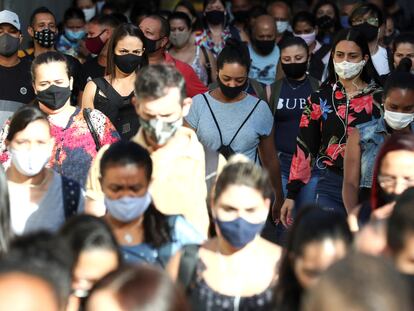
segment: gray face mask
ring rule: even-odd
[[[148,136],[160,146],[166,144],[169,139],[173,136],[178,129],[182,126],[183,122],[181,116],[179,119],[173,122],[167,122],[157,119],[145,120],[139,117],[140,124]]]
[[[5,57],[9,57],[15,54],[18,50],[20,43],[20,39],[12,36],[6,33],[0,36],[0,55],[4,56]]]

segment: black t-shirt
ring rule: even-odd
[[[83,91],[87,83],[91,80],[95,78],[102,77],[105,75],[105,67],[101,66],[98,62],[98,57],[94,57],[89,59],[82,65],[80,73],[80,78],[79,87],[80,91]]]
[[[28,60],[22,59],[15,67],[6,67],[0,66],[0,126],[20,107],[25,104],[27,104],[34,100],[35,96],[33,88],[30,70],[31,64]]]

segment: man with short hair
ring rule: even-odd
[[[183,126],[183,119],[188,113],[192,100],[186,94],[185,81],[182,76],[171,64],[154,64],[143,68],[138,73],[135,85],[135,107],[141,126],[136,136],[131,139],[144,147],[150,152],[153,163],[153,175],[149,190],[153,198],[156,208],[165,214],[181,214],[206,238],[209,225],[209,218],[206,203],[207,190],[205,173],[206,169],[204,149],[193,130]],[[87,211],[100,214],[104,213],[103,204],[103,195],[99,182],[99,164],[101,156],[108,147],[102,147],[92,165],[87,182]]]
[[[164,18],[158,15],[150,15],[142,20],[139,26],[146,37],[147,41],[145,46],[149,61],[150,64],[168,63],[173,65],[184,77],[186,84],[186,92],[189,97],[194,97],[195,95],[203,93],[207,91],[207,87],[202,83],[194,71],[191,66],[174,58],[168,53],[165,52],[169,42],[170,29],[169,22]]]
[[[264,15],[257,17],[252,30],[251,41],[248,45],[251,61],[251,65],[249,74],[249,78],[254,79],[264,84],[269,85],[274,82],[276,78],[277,66],[280,55],[279,49],[275,42],[276,36],[276,26],[272,16],[268,15]]]
[[[267,8],[268,14],[273,17],[276,24],[277,32],[276,42],[280,42],[284,36],[292,36],[290,23],[291,15],[291,9],[289,5],[285,1],[281,0],[275,0],[269,4]]]
[[[18,52],[22,39],[21,26],[17,14],[7,10],[0,11],[0,102],[0,126],[2,127],[5,121],[19,108],[23,105],[31,102],[35,98],[30,72],[31,63],[24,59],[18,58]]]

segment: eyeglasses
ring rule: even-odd
[[[404,184],[406,188],[414,186],[414,178],[409,177],[405,177],[387,176],[379,175],[378,177],[378,181],[381,187],[384,188],[391,187],[395,187],[397,184],[397,182],[405,183]]]
[[[352,20],[352,26],[355,26],[360,25],[366,22],[367,23],[373,26],[377,27],[379,26],[379,22],[378,18],[374,17],[367,18],[365,19],[361,17],[362,18],[357,18]]]

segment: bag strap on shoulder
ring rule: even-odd
[[[75,215],[77,212],[81,190],[80,185],[76,182],[62,175],[61,177],[62,187],[62,193],[64,213],[66,220]]]
[[[91,118],[91,110],[90,108],[87,108],[83,109],[83,116],[87,124],[89,130],[95,143],[96,151],[98,152],[102,146],[97,132],[96,131],[95,127],[93,125]]]
[[[117,104],[122,104],[123,100],[122,96],[118,94],[109,82],[103,77],[99,77],[92,80],[96,85],[99,90],[104,94],[109,101],[110,103]]]
[[[211,82],[211,73],[212,68],[211,64],[206,48],[202,45],[201,44],[200,48],[202,52],[205,59],[205,66],[208,77],[208,81],[207,84],[210,84]]]
[[[219,126],[218,122],[214,114],[207,98],[204,93],[203,95],[202,93],[202,95],[204,98],[206,102],[212,116],[219,133],[221,145],[223,145],[223,142],[221,130]]]
[[[191,245],[186,245],[181,249],[182,253],[179,266],[178,278],[178,282],[182,285],[186,292],[188,290],[190,285],[195,276],[197,264],[199,257],[199,245],[193,244],[189,244]]]

